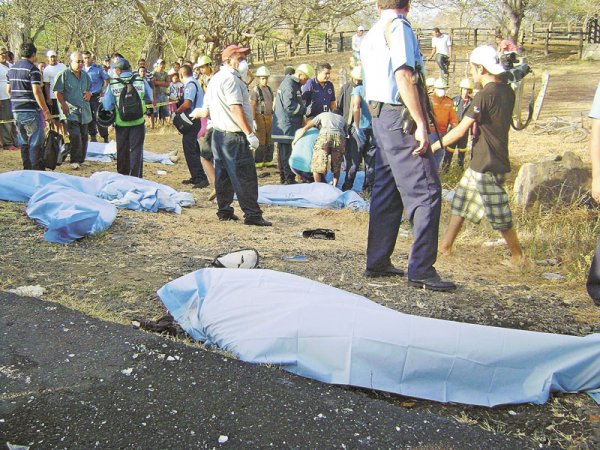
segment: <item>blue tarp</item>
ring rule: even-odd
[[[283,185],[268,185],[259,187],[259,195],[258,202],[264,204],[283,206],[292,206],[310,208],[328,208],[333,209],[348,208],[368,211],[369,206],[368,202],[361,198],[356,192],[352,190],[344,192],[337,188],[325,183],[311,183],[307,184]]]
[[[191,194],[176,191],[168,186],[151,181],[109,172],[98,172],[87,178],[54,172],[32,171],[14,171],[0,174],[0,200],[17,201],[28,201],[26,214],[48,229],[44,237],[50,242],[67,243],[90,234],[95,234],[110,227],[116,216],[116,207],[142,211],[156,212],[160,210],[170,211],[180,214],[182,206],[189,206],[195,203]]]
[[[246,362],[280,365],[290,372],[328,383],[359,386],[430,400],[488,406],[527,402],[544,403],[552,392],[572,392],[600,388],[600,334],[577,337],[468,324],[408,315],[386,308],[363,297],[294,275],[266,270],[230,269],[202,269],[165,284],[158,292],[159,297],[178,323],[194,338],[232,353]]]
[[[86,161],[108,163],[113,161],[116,157],[116,143],[113,141],[109,143],[89,142],[86,157]],[[144,150],[143,153],[143,158],[144,162],[155,163],[161,163],[165,165],[175,165],[170,159],[170,154],[159,154]]]

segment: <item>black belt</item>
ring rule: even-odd
[[[214,131],[217,131],[224,134],[232,134],[241,135],[245,136],[245,133],[241,131],[237,132],[232,132],[218,129],[218,128],[213,127]]]
[[[382,108],[382,109],[389,110],[399,110],[405,106],[403,104],[399,104],[383,103]]]

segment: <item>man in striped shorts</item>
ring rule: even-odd
[[[508,196],[503,187],[506,174],[510,171],[508,148],[508,136],[515,99],[514,93],[510,86],[499,77],[505,71],[498,58],[495,47],[481,46],[472,51],[470,59],[470,70],[475,83],[481,83],[484,87],[477,94],[458,126],[449,132],[444,138],[444,145],[450,145],[458,141],[476,123],[477,127],[473,142],[472,159],[469,167],[460,181],[451,205],[451,219],[438,251],[449,254],[465,219],[478,224],[485,215],[495,230],[499,230],[506,241],[511,252],[511,265],[518,266],[524,262],[522,250],[512,220]],[[441,150],[439,141],[431,145],[434,152]]]

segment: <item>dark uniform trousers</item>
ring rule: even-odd
[[[235,133],[213,129],[212,138],[212,146],[215,164],[215,188],[218,207],[217,217],[225,219],[231,217],[234,212],[232,205],[235,194],[246,219],[262,218],[262,212],[258,204],[258,182],[253,154],[243,132]]]
[[[374,173],[376,146],[371,129],[364,129],[365,134],[367,139],[363,147],[358,149],[358,144],[352,134],[346,141],[346,149],[344,155],[346,175],[342,188],[343,192],[352,189],[361,161],[364,161],[364,165],[365,177],[362,189],[368,192],[372,190],[374,179]]]
[[[292,146],[291,142],[286,143],[278,142],[278,158],[280,166],[280,180],[282,184],[287,184],[295,182],[295,174],[293,173],[289,164],[289,159],[292,153]]]
[[[87,155],[88,141],[88,124],[82,124],[78,121],[67,120],[66,125],[66,129],[69,135],[70,141],[70,161],[73,163],[83,163]]]
[[[408,278],[413,279],[422,279],[437,276],[434,266],[437,256],[439,222],[441,209],[441,185],[430,148],[424,156],[413,156],[412,152],[417,145],[413,135],[404,135],[401,129],[402,122],[399,110],[384,107],[379,117],[373,119],[373,129],[376,140],[375,182],[373,187],[369,222],[367,256],[367,269],[373,270],[382,269],[391,264],[391,256],[394,250],[402,217],[404,211],[411,225],[414,239],[408,265]]]
[[[198,119],[193,121],[193,126],[190,127],[189,131],[182,135],[182,145],[184,154],[192,182],[195,184],[207,181],[207,177],[201,163],[200,154],[201,156],[200,148],[198,141],[198,134],[201,128],[201,121]]]
[[[143,178],[143,150],[145,135],[145,124],[131,126],[115,126],[117,153],[117,172],[120,174]]]
[[[108,128],[102,126],[97,123],[97,116],[98,108],[100,103],[99,96],[100,98],[100,93],[96,94],[93,94],[90,100],[90,104],[92,115],[92,121],[88,125],[89,136],[95,138],[99,131],[101,138],[108,139]]]

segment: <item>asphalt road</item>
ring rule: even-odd
[[[71,449],[113,448],[174,449],[201,448],[346,448],[504,449],[527,448],[530,443],[459,424],[449,419],[392,405],[360,392],[305,379],[276,368],[247,364],[218,353],[184,345],[164,337],[88,317],[57,304],[0,292],[0,449],[6,443],[30,445],[32,449],[66,448]]]

